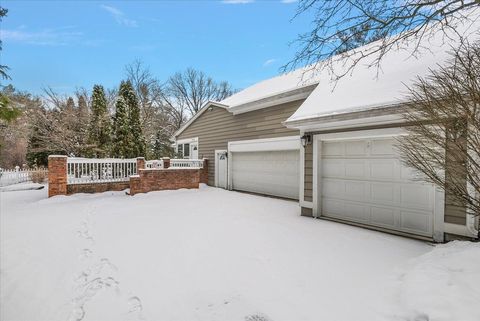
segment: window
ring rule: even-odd
[[[188,159],[192,157],[198,157],[198,138],[191,138],[189,139],[185,139],[177,141],[177,146],[176,148],[178,156],[176,157]]]
[[[178,144],[177,147],[177,153],[180,155],[177,157],[185,158],[189,158],[190,154],[190,145],[189,143],[185,143],[183,144]]]

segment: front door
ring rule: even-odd
[[[198,159],[198,143],[196,142],[190,144],[190,159]]]
[[[215,150],[215,186],[218,187],[222,188],[227,189],[227,163],[228,155],[227,150]]]

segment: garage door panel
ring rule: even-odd
[[[325,142],[322,147],[322,154],[325,156],[343,156],[344,154],[344,144],[340,142],[341,143],[333,143]]]
[[[388,160],[378,160],[370,161],[369,164],[370,173],[369,177],[370,179],[385,180],[392,181],[390,180],[395,180],[397,176],[395,172],[395,162],[387,159]]]
[[[368,186],[368,184],[363,182],[353,181],[345,181],[344,184],[345,188],[344,189],[345,191],[344,196],[348,198],[348,199],[357,200],[364,200],[369,197],[368,196],[367,192]]]
[[[339,180],[324,178],[323,185],[322,184],[323,194],[326,197],[334,198],[333,197],[343,196],[344,192],[344,182],[340,180]]]
[[[325,160],[322,165],[323,165],[323,173],[325,173],[324,177],[345,177],[345,168],[344,161],[339,161],[335,159],[325,159]]]
[[[366,155],[367,151],[367,142],[363,141],[357,142],[359,141],[356,141],[352,142],[345,142],[344,149],[345,147],[345,156],[361,156]]]
[[[232,189],[289,198],[298,199],[299,189],[299,150],[290,150],[288,151],[234,152],[232,159]]]
[[[347,141],[324,142],[320,150],[322,151],[320,188],[321,194],[321,215],[333,217],[425,236],[432,236],[433,228],[434,190],[433,185],[413,180],[414,172],[403,165],[395,151],[395,140],[391,138],[379,138]]]
[[[370,155],[383,156],[393,156],[395,155],[394,144],[395,140],[391,139],[372,139],[370,142]]]
[[[380,203],[390,205],[392,205],[396,203],[395,194],[396,189],[394,185],[395,184],[387,183],[372,183],[370,184],[371,196],[371,201],[375,203]]]
[[[376,225],[383,226],[389,228],[396,228],[396,223],[395,225],[396,219],[395,220],[397,210],[387,207],[380,207],[372,206],[371,209],[371,221]]]
[[[344,161],[345,171],[345,176],[351,178],[357,178],[362,179],[366,177],[365,161],[361,160],[354,160],[348,159]],[[340,162],[339,166],[343,166],[343,162]]]
[[[355,221],[364,223],[369,222],[369,212],[368,207],[356,202],[346,202],[338,200],[332,199],[325,199],[324,201],[323,208],[326,216],[334,217],[342,219],[347,219]]]
[[[430,235],[432,234],[432,228],[431,230],[432,222],[431,217],[428,213],[409,211],[401,211],[401,228],[404,230],[419,234]]]
[[[425,210],[433,210],[433,201],[432,188],[427,185],[419,185],[409,184],[407,185],[402,185],[400,188],[401,204],[407,207]]]

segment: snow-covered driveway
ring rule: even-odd
[[[204,187],[199,190],[163,191],[129,197],[122,192],[46,198],[46,190],[8,192],[0,193],[1,227],[1,320],[99,320],[219,320],[223,321],[335,320],[476,320],[479,308],[465,309],[480,300],[479,291],[467,285],[472,279],[479,283],[480,250],[477,245],[459,242],[435,248],[426,243],[335,223],[299,216],[298,203]],[[457,264],[458,252],[467,264]]]

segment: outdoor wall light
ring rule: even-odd
[[[301,143],[303,147],[305,147],[311,143],[311,135],[306,135],[305,133],[301,138]]]

